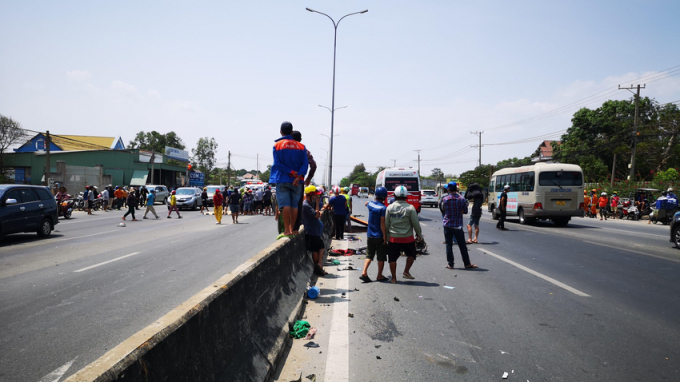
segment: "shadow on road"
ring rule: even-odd
[[[10,235],[2,237],[0,241],[0,248],[20,244],[38,241],[52,240],[62,238],[65,236],[61,234],[56,234],[53,232],[50,236],[46,238],[42,238],[38,237],[36,233],[16,234]]]

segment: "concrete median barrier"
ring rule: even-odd
[[[291,239],[279,240],[153,323],[135,334],[87,366],[68,378],[66,382],[98,381],[264,381],[271,375],[288,338],[289,325],[300,313],[304,294],[313,269],[311,257],[305,249],[304,233]],[[322,218],[324,225],[324,240],[329,243],[332,224],[330,214],[325,213]]]

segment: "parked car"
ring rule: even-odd
[[[215,190],[219,189],[222,194],[223,192],[223,196],[226,190],[226,186],[214,185],[210,185],[206,186],[207,190],[208,202],[208,206],[213,206],[213,197],[215,193]]]
[[[196,187],[181,187],[176,190],[175,195],[178,209],[189,209],[196,210],[202,206],[201,196],[202,190]]]
[[[674,243],[676,247],[680,249],[680,212],[676,212],[673,217],[672,219],[670,233],[671,234],[670,241]]]
[[[58,216],[57,203],[52,194],[47,187],[24,185],[0,185],[0,235],[4,236],[8,234],[26,232],[35,232],[41,237],[46,237],[50,235],[55,225],[59,223]]]
[[[422,190],[421,193],[421,205],[425,206],[426,205],[432,206],[433,207],[437,207],[438,205],[438,200],[436,191],[432,190]]]
[[[166,204],[170,194],[166,186],[162,185],[147,185],[146,187],[149,191],[154,190],[156,191],[155,200],[156,203],[159,203]]]

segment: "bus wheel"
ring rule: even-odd
[[[532,222],[531,221],[525,217],[524,211],[523,208],[520,208],[518,214],[520,224],[525,225],[526,225]]]
[[[559,227],[566,227],[569,222],[569,218],[554,218],[552,219],[554,224]]]

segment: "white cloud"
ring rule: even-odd
[[[84,70],[73,70],[71,71],[67,71],[66,74],[67,78],[74,81],[80,82],[85,81],[91,78],[91,74],[88,71]]]

